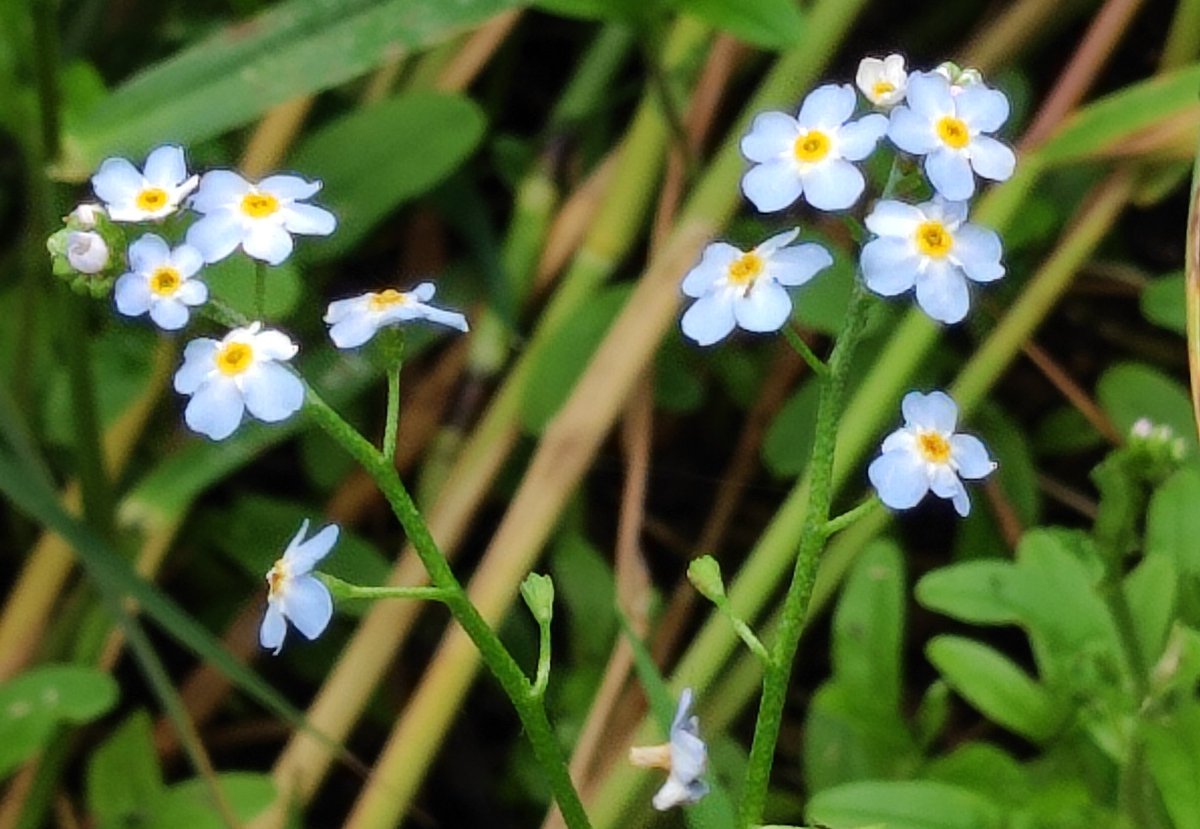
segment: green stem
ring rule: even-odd
[[[548,620],[543,622],[539,620],[539,653],[536,677],[531,691],[532,695],[539,699],[543,698],[549,681],[551,662],[551,626]]]
[[[590,824],[570,777],[556,737],[547,717],[541,698],[534,695],[530,681],[471,601],[432,537],[426,524],[391,462],[384,459],[374,446],[344,420],[308,386],[305,412],[371,476],[387,500],[428,573],[432,584],[445,593],[443,600],[473,643],[514,706],[569,829],[590,829]]]
[[[872,513],[880,507],[881,503],[877,496],[872,495],[864,501],[846,512],[827,521],[824,528],[824,533],[827,538],[847,528]]]
[[[789,344],[805,361],[818,377],[826,377],[829,373],[828,365],[817,356],[791,325],[787,323],[782,330]]]
[[[386,419],[382,450],[382,456],[388,463],[394,463],[395,459],[400,403],[400,364],[396,365],[387,371],[387,382],[388,386]]]
[[[861,281],[856,278],[844,323],[829,361],[829,372],[822,380],[814,443],[809,468],[811,484],[810,497],[791,584],[785,599],[778,631],[773,643],[770,661],[765,664],[763,688],[740,806],[740,826],[746,829],[761,823],[791,669],[812,594],[819,558],[827,536],[827,526],[833,491],[832,482],[836,434],[852,357],[861,335],[869,300]]]
[[[63,299],[60,349],[66,356],[67,368],[70,379],[76,457],[85,519],[104,537],[110,539],[114,537],[115,527],[114,515],[115,501],[104,466],[103,447],[96,403],[95,386],[89,337],[78,335],[88,329],[88,299],[67,294]]]
[[[318,572],[314,575],[328,587],[336,600],[367,600],[400,599],[440,601],[446,601],[449,595],[447,591],[441,588],[426,586],[364,586],[350,583],[323,572]]]
[[[267,263],[260,261],[256,261],[255,308],[255,316],[257,320],[265,321]]]

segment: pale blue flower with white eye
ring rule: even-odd
[[[317,563],[328,555],[338,538],[340,528],[333,524],[326,526],[309,539],[304,540],[310,523],[306,518],[283,553],[266,575],[268,590],[268,604],[260,629],[260,644],[277,655],[281,650],[286,634],[288,621],[309,640],[315,640],[327,627],[332,617],[333,603],[329,589],[312,572]]]
[[[968,280],[984,283],[1000,279],[1006,271],[1001,262],[1002,249],[1000,237],[994,231],[966,222],[968,207],[966,202],[950,202],[936,196],[932,201],[914,206],[891,200],[879,201],[865,220],[867,228],[878,236],[863,247],[861,265],[865,283],[873,291],[884,296],[897,296],[915,287],[918,304],[933,319],[946,323],[956,323],[964,318],[969,308]]]
[[[925,156],[924,169],[933,187],[946,199],[959,201],[969,199],[975,192],[975,174],[994,181],[1003,181],[1011,176],[1015,167],[1015,156],[1011,148],[990,136],[1006,122],[1010,110],[1008,100],[1003,93],[979,84],[954,88],[945,75],[934,73],[913,73],[909,80],[906,105],[896,107],[891,114],[888,136],[895,145],[906,152]]]
[[[435,295],[435,285],[425,282],[406,292],[389,289],[331,302],[323,319],[330,327],[330,336],[336,346],[343,349],[354,348],[367,342],[384,326],[420,320],[447,326],[466,332],[469,326],[464,315],[458,312],[435,307],[427,304]]]
[[[154,323],[165,330],[177,330],[185,326],[189,318],[189,307],[203,304],[208,298],[207,286],[195,277],[204,263],[200,252],[185,243],[172,250],[162,238],[153,234],[145,234],[130,246],[128,252],[130,271],[119,277],[114,286],[114,299],[119,313],[128,316],[139,316],[148,312]]]
[[[171,145],[164,145],[152,150],[141,172],[131,162],[123,158],[107,158],[92,179],[93,191],[104,202],[111,220],[118,222],[130,222],[161,219],[176,211],[184,198],[196,188],[199,178],[194,175],[189,177],[183,148]]]
[[[630,763],[640,767],[661,768],[668,772],[667,780],[654,796],[652,802],[656,810],[665,811],[676,806],[696,803],[709,792],[709,785],[700,778],[707,768],[707,746],[699,736],[699,718],[691,714],[692,690],[688,688],[682,692],[669,734],[669,742],[656,746],[630,748]]]
[[[826,249],[814,242],[788,246],[799,235],[799,228],[769,238],[751,251],[744,251],[730,244],[719,242],[708,245],[699,263],[685,277],[681,286],[684,294],[697,299],[682,316],[681,325],[684,334],[704,347],[722,339],[739,326],[745,330],[762,333],[780,330],[791,314],[792,300],[785,288],[805,284],[820,271],[832,264],[833,259]]]
[[[956,511],[964,517],[969,514],[971,502],[961,479],[983,479],[998,466],[990,457],[984,444],[976,437],[955,432],[958,410],[953,400],[943,392],[935,391],[929,394],[910,392],[903,398],[902,408],[905,424],[882,441],[881,455],[868,466],[868,476],[883,503],[894,509],[908,509],[917,505],[929,491],[942,498],[951,500]]]
[[[887,129],[887,117],[877,113],[849,122],[858,100],[853,86],[829,84],[819,87],[807,96],[795,118],[781,112],[765,112],[756,116],[747,135],[742,138],[740,146],[745,157],[756,164],[744,176],[741,183],[744,194],[762,212],[783,210],[803,195],[812,206],[826,211],[846,209],[856,202],[865,188],[864,176],[851,162],[860,161],[870,154]]]
[[[174,377],[174,387],[179,393],[192,396],[185,410],[185,421],[190,428],[215,440],[224,439],[235,431],[247,409],[255,417],[265,422],[280,422],[301,409],[306,395],[302,381],[283,364],[297,354],[298,348],[283,332],[262,329],[259,322],[232,330],[220,341],[208,338],[197,338],[186,345],[183,364]]]
[[[293,250],[292,234],[326,236],[336,229],[336,218],[329,210],[303,202],[320,191],[323,183],[289,175],[273,175],[253,184],[230,170],[217,170],[206,173],[201,179],[199,188],[190,203],[192,209],[204,215],[187,231],[187,242],[200,250],[207,262],[216,262],[228,256],[240,245],[247,255],[276,266],[286,260]]]

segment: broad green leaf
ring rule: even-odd
[[[1200,704],[1194,701],[1164,720],[1146,724],[1144,728],[1148,766],[1176,829],[1200,829],[1200,771]]]
[[[925,653],[950,687],[991,720],[1034,742],[1041,742],[1054,735],[1062,723],[1062,713],[1049,693],[1022,669],[1001,653],[972,639],[943,634],[930,640]]]
[[[567,400],[577,379],[583,372],[616,316],[624,305],[631,291],[627,284],[601,289],[590,302],[585,303],[560,326],[545,347],[537,352],[530,370],[537,382],[528,382],[521,408],[521,420],[527,430],[539,434]]]
[[[227,825],[219,812],[210,800],[209,791],[203,780],[195,779],[174,785],[163,792],[154,806],[153,825],[165,827],[186,827],[190,829],[224,829]],[[270,775],[245,772],[228,772],[217,775],[217,779],[232,811],[239,820],[248,821],[262,813],[275,800],[275,787]]]
[[[1124,88],[1083,108],[1065,122],[1037,153],[1038,158],[1050,164],[1072,163],[1110,153],[1121,153],[1124,143],[1136,136],[1140,138],[1161,123],[1177,117],[1185,117],[1190,110],[1200,110],[1195,92],[1200,86],[1200,64],[1194,64]]]
[[[1157,278],[1148,283],[1141,293],[1140,304],[1142,313],[1150,322],[1172,331],[1182,334],[1186,333],[1186,308],[1184,274],[1180,272]]]
[[[1113,365],[1100,378],[1096,392],[1098,401],[1112,420],[1119,432],[1126,434],[1137,420],[1144,417],[1156,424],[1169,426],[1177,436],[1182,437],[1193,452],[1197,450],[1196,431],[1193,421],[1190,398],[1182,384],[1149,365],[1127,362]]]
[[[1000,748],[987,742],[972,741],[964,743],[947,754],[932,759],[923,773],[924,777],[967,789],[982,794],[995,797],[1006,805],[1022,803],[1032,795],[1033,781],[1027,770],[1008,753]]]
[[[915,596],[918,602],[925,607],[963,621],[979,624],[1015,624],[1021,621],[1013,594],[1015,569],[1010,562],[995,560],[977,560],[948,566],[933,570],[920,579],[915,588]]]
[[[875,541],[865,549],[847,578],[833,618],[832,656],[834,676],[848,695],[860,699],[861,705],[885,712],[899,712],[901,692],[902,642],[904,627],[905,575],[902,553],[893,541]]]
[[[153,740],[153,725],[150,715],[144,710],[139,710],[126,719],[92,754],[88,762],[86,777],[87,802],[90,812],[100,829],[121,829],[129,826],[148,825],[153,808],[164,787]]]
[[[788,400],[775,416],[770,425],[762,445],[762,457],[767,468],[775,475],[782,478],[798,476],[807,465],[815,436],[815,420],[821,384],[810,377]]]
[[[1002,825],[1002,812],[993,800],[963,788],[935,781],[915,780],[911,781],[866,781],[847,784],[816,794],[809,803],[806,816],[809,821],[836,827],[860,827],[876,823],[891,829],[999,829]]]
[[[567,628],[573,648],[572,660],[583,663],[604,661],[610,652],[618,621],[615,610],[615,585],[612,569],[601,553],[577,532],[567,532],[561,536],[551,555],[551,568],[560,599],[567,612]]]
[[[1131,573],[1126,576],[1123,587],[1126,597],[1143,657],[1149,665],[1155,664],[1163,650],[1169,630],[1175,616],[1177,585],[1177,571],[1172,559],[1164,555],[1148,554]]]
[[[328,89],[365,73],[381,62],[442,41],[514,5],[512,0],[370,0],[287,0],[249,21],[235,24],[134,77],[96,105],[91,113],[65,135],[61,174],[76,181],[88,176],[106,155],[123,154],[139,158],[154,145],[168,141],[188,143],[212,137],[252,121],[272,107],[296,97]],[[364,147],[347,146],[344,153],[349,156],[361,153]],[[373,144],[387,145],[386,136],[377,136]],[[322,171],[307,170],[310,175],[322,176]]]
[[[46,665],[33,668],[0,686],[0,779],[6,777],[21,763],[41,750],[51,738],[59,725],[86,723],[102,715],[114,705],[118,696],[118,685],[108,674],[93,668],[74,665]]]
[[[809,704],[803,732],[803,764],[806,787],[813,793],[854,781],[901,776],[917,762],[919,756],[915,742],[897,711],[886,711],[864,698],[860,691],[851,691],[836,678],[820,687]]]
[[[782,49],[795,46],[804,36],[804,26],[798,4],[793,0],[678,0],[678,9],[705,21],[715,27],[725,31],[748,43],[762,47]]]
[[[1193,464],[1178,471],[1158,488],[1151,497],[1146,517],[1145,546],[1147,555],[1163,555],[1174,562],[1180,573],[1200,576],[1200,470]]]
[[[429,92],[400,95],[343,116],[303,140],[289,161],[291,167],[322,179],[324,188],[318,199],[338,216],[338,228],[332,236],[310,243],[303,254],[309,261],[330,259],[354,248],[362,238],[401,204],[429,190],[458,168],[478,146],[486,128],[483,111],[467,97]]]

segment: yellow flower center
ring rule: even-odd
[[[166,191],[160,188],[152,187],[143,190],[139,192],[136,198],[136,203],[139,209],[149,212],[156,211],[167,205],[168,201],[168,195]]]
[[[823,159],[828,153],[830,149],[830,140],[826,134],[818,130],[812,130],[798,137],[795,141],[793,151],[796,160],[805,163],[814,163]]]
[[[753,283],[764,270],[765,264],[761,256],[754,252],[749,252],[744,254],[728,266],[728,280],[736,285],[745,286]]]
[[[950,116],[945,116],[938,121],[936,129],[938,135],[945,144],[955,149],[962,149],[970,142],[970,134],[966,124],[960,119]]]
[[[268,193],[251,192],[242,197],[241,208],[244,213],[252,218],[259,219],[269,216],[279,210],[279,203],[276,197]]]
[[[944,258],[949,252],[953,245],[953,236],[941,222],[934,220],[929,220],[918,225],[915,236],[917,246],[921,253],[932,258]]]
[[[882,97],[895,91],[896,89],[895,85],[885,80],[880,80],[875,83],[872,88],[873,94],[877,97]]]
[[[266,577],[269,591],[268,595],[270,599],[275,599],[283,592],[283,588],[289,577],[287,566],[282,559],[276,561]]]
[[[408,303],[409,299],[407,295],[394,289],[389,288],[383,291],[370,294],[369,306],[372,311],[379,312],[396,305],[402,305]]]
[[[168,297],[174,294],[179,288],[183,280],[177,269],[168,266],[164,266],[155,270],[150,277],[150,287],[153,293],[159,296]]]
[[[948,441],[940,434],[936,432],[921,432],[917,439],[918,449],[923,459],[928,462],[938,464],[944,464],[949,461],[951,449]]]
[[[253,349],[247,343],[235,342],[224,346],[217,354],[215,360],[219,371],[228,376],[234,376],[247,370],[253,362]]]

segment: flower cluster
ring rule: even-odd
[[[280,265],[294,252],[294,236],[328,236],[338,225],[333,213],[310,202],[323,185],[294,175],[274,174],[254,183],[230,170],[212,170],[200,175],[189,171],[183,148],[167,144],[151,151],[141,169],[125,158],[108,158],[90,180],[99,204],[80,204],[48,242],[55,273],[69,280],[74,288],[101,297],[112,291],[117,312],[128,317],[146,316],[161,329],[174,332],[188,326],[193,310],[202,309],[211,300],[203,269],[238,252],[266,265]],[[300,347],[283,332],[266,327],[262,321],[251,321],[226,332],[220,339],[200,337],[189,342],[174,380],[175,390],[190,398],[183,414],[188,427],[217,441],[235,432],[247,412],[268,424],[287,419],[304,405],[306,386],[288,365]],[[383,326],[422,319],[466,331],[464,315],[427,305],[434,292],[433,284],[423,283],[409,293],[390,288],[331,303],[326,316],[332,340],[339,349],[362,346]],[[141,233],[131,244],[126,244],[126,228]],[[168,241],[173,231],[182,239]]]

